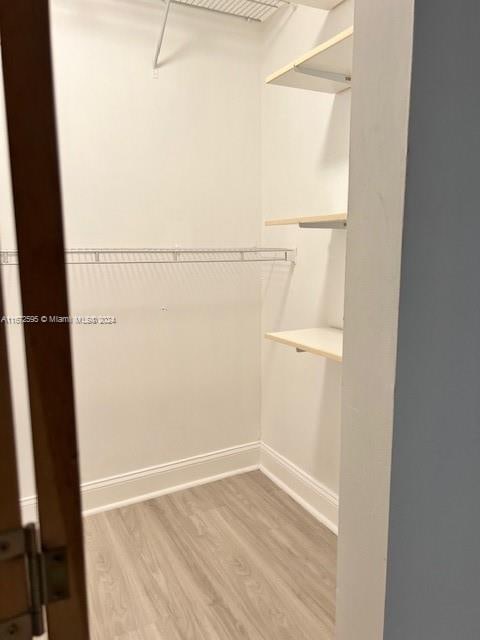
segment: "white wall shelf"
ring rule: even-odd
[[[270,219],[265,221],[265,226],[278,226],[297,225],[302,228],[327,229],[345,229],[347,226],[347,213],[340,213],[338,214],[334,214],[314,216],[300,217],[284,219]]]
[[[345,0],[295,0],[294,4],[304,5],[325,10],[331,10]]]
[[[347,89],[351,86],[351,81],[353,54],[353,26],[352,26],[311,50],[276,72],[267,77],[266,83],[286,86],[294,88],[305,89],[329,93],[338,93]]]
[[[343,331],[340,329],[325,327],[323,328],[315,328],[277,332],[270,332],[265,334],[265,338],[297,349],[298,352],[307,352],[327,358],[338,362],[342,362],[343,352]]]

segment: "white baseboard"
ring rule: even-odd
[[[262,442],[253,442],[139,470],[84,483],[81,488],[83,513],[89,515],[139,502],[177,491],[253,470],[259,469],[303,507],[336,534],[338,530],[338,496],[269,446]],[[36,521],[36,496],[21,499],[22,515],[24,522]]]
[[[91,482],[83,483],[81,489],[83,514],[89,515],[149,499],[230,476],[254,470],[259,468],[260,442],[253,442],[237,446],[139,470],[105,478]],[[36,521],[36,496],[21,499],[22,515],[24,522]]]
[[[338,509],[339,505],[338,496],[325,486],[262,441],[260,448],[260,470],[283,490],[333,532],[338,536]]]

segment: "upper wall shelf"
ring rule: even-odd
[[[267,77],[266,83],[330,93],[338,93],[350,87],[351,83],[353,52],[353,26],[352,26],[308,52],[288,65]]]
[[[338,214],[334,214],[284,219],[271,219],[266,221],[264,225],[268,226],[297,225],[302,228],[329,229],[345,229],[347,226],[347,213],[340,213]]]
[[[317,328],[285,331],[264,334],[266,338],[294,348],[299,352],[307,352],[333,360],[337,362],[341,362],[343,357],[343,330],[327,327]]]

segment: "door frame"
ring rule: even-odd
[[[68,593],[52,593],[46,606],[50,640],[85,640],[89,638],[78,457],[69,324],[53,322],[52,317],[69,317],[66,274],[64,254],[62,206],[56,128],[48,0],[0,0],[0,21],[1,47],[11,173],[23,314],[30,409],[42,552],[47,554],[59,549],[65,549],[68,568]],[[0,363],[1,372],[4,376],[4,365]]]

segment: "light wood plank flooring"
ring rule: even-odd
[[[334,631],[335,603],[336,537],[260,472],[256,471],[85,518],[88,579],[92,640],[332,640]]]

